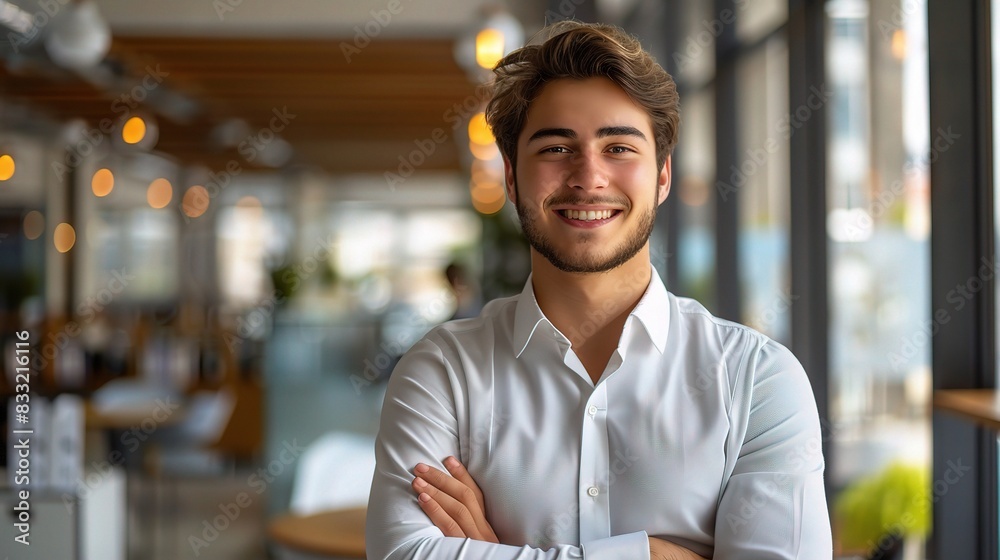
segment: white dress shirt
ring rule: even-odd
[[[536,302],[530,277],[520,295],[490,302],[478,318],[448,322],[432,330],[405,354],[389,378],[376,445],[376,468],[368,508],[366,536],[368,559],[500,560],[529,559],[649,560],[648,536],[670,540],[712,559],[831,559],[831,534],[824,488],[820,422],[810,384],[799,362],[785,347],[747,327],[714,317],[698,302],[668,293],[655,270],[646,291],[627,319],[618,345],[596,386],[564,335],[547,320]],[[421,509],[411,487],[413,467],[421,461],[447,472],[442,462],[450,454],[460,459],[484,493],[487,518],[502,544],[444,537]]]

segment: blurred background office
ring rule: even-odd
[[[400,355],[436,323],[477,312],[483,302],[520,292],[530,268],[514,209],[504,199],[501,158],[483,116],[491,66],[549,22],[569,18],[618,24],[637,36],[679,83],[683,122],[670,195],[652,237],[652,260],[672,293],[698,299],[716,314],[757,328],[791,348],[810,375],[824,427],[828,488],[838,558],[998,558],[997,438],[987,418],[934,410],[936,390],[975,389],[989,401],[996,383],[996,218],[993,161],[1000,161],[1000,90],[992,81],[1000,51],[1000,3],[983,0],[458,0],[283,1],[243,0],[0,0],[0,346],[6,453],[1,536],[17,558],[199,558],[351,557],[370,482],[375,434],[386,380]],[[31,548],[8,544],[17,536],[17,490],[31,488]],[[30,483],[18,481],[14,430],[34,429]],[[30,379],[17,378],[21,348],[30,348]]]

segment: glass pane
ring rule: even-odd
[[[275,210],[263,207],[258,199],[250,196],[233,206],[222,209],[219,214],[217,230],[220,279],[220,285],[225,301],[238,307],[246,307],[263,304],[272,296],[272,281],[268,275],[270,254],[274,249],[274,239],[282,239]]]
[[[738,71],[739,94],[739,164],[733,168],[729,177],[721,178],[727,185],[726,189],[737,189],[739,200],[740,285],[742,298],[741,321],[783,343],[789,343],[791,293],[788,256],[789,248],[789,195],[788,158],[789,134],[795,131],[789,127],[788,96],[788,57],[786,40],[782,34],[771,38],[763,46],[745,54]]]
[[[673,54],[672,61],[677,69],[674,78],[687,89],[696,89],[712,80],[715,72],[715,39],[720,28],[727,24],[713,12],[713,2],[697,0],[685,0],[681,11],[683,23],[680,29],[693,30],[679,47],[679,51]],[[682,111],[684,101],[682,96]]]
[[[737,11],[736,30],[738,38],[745,44],[752,43],[762,38],[784,23],[787,19],[788,2],[784,0],[736,0],[734,3]]]
[[[929,123],[925,2],[921,0],[831,0],[827,2],[827,83],[821,87],[829,93],[827,227],[829,240],[830,378],[833,461],[828,465],[828,478],[835,490],[832,502],[838,556],[867,556],[886,542],[883,534],[899,529],[919,541],[929,528],[929,510],[886,515],[883,496],[873,489],[905,479],[920,481],[911,486],[921,493],[930,473],[930,425],[928,412],[931,387],[930,355],[929,228]],[[899,502],[924,496],[896,496]]]
[[[678,249],[680,287],[677,293],[697,300],[711,310],[714,306],[715,246],[714,197],[715,153],[714,88],[708,87],[699,91],[688,93],[681,99],[684,122],[680,144],[677,151],[676,169],[681,172],[674,178],[673,194],[681,204]]]
[[[682,11],[683,29],[690,30],[672,59],[681,100],[681,118],[680,141],[673,156],[672,203],[678,205],[677,250],[678,285],[667,288],[678,295],[694,298],[711,311],[715,311],[716,240],[715,207],[716,140],[715,135],[715,39],[721,26],[733,24],[734,15],[723,18],[714,12],[714,2],[685,0]],[[705,22],[716,22],[706,27]]]

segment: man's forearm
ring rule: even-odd
[[[650,560],[707,560],[703,557],[698,555],[690,550],[665,540],[649,537],[650,549]]]

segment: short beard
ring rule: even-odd
[[[548,241],[537,226],[537,216],[534,211],[521,204],[521,197],[517,196],[516,209],[523,232],[530,246],[561,271],[572,273],[600,273],[610,271],[623,265],[634,257],[646,245],[653,231],[658,207],[655,202],[649,211],[640,216],[634,230],[622,245],[612,248],[613,254],[603,260],[585,257],[572,262],[559,254],[557,249]],[[577,203],[592,204],[597,202],[578,201]],[[517,193],[517,186],[515,182],[515,193]],[[657,186],[657,197],[660,190]]]

